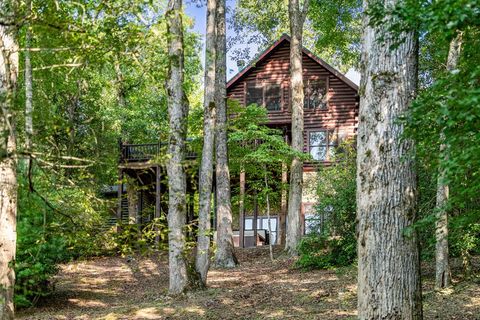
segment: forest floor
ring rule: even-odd
[[[277,259],[272,263],[269,258],[268,247],[236,250],[241,266],[230,270],[210,269],[207,290],[189,293],[173,299],[167,295],[168,283],[168,270],[166,253],[147,257],[136,257],[132,259],[117,257],[106,257],[74,262],[62,266],[55,280],[56,286],[55,292],[36,307],[20,311],[17,315],[18,319],[239,319],[356,319],[356,276],[354,267],[331,270],[320,270],[304,271],[293,268],[293,261],[282,256],[280,249],[275,251]],[[480,277],[468,280],[456,279],[452,289],[440,293],[433,290],[433,270],[427,264],[423,268],[424,319],[480,319]],[[478,273],[480,259],[475,259],[475,268]]]

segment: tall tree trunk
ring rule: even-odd
[[[168,152],[170,156],[167,162],[167,167],[169,194],[168,219],[169,235],[169,293],[173,295],[179,294],[185,291],[188,285],[187,263],[185,259],[185,238],[184,229],[186,221],[186,175],[183,165],[185,157],[185,144],[187,129],[187,123],[188,107],[183,89],[184,69],[183,29],[182,20],[182,0],[169,0],[166,14],[167,22],[167,33],[169,56],[169,74],[167,86],[168,94],[168,109],[170,130]]]
[[[288,190],[286,189],[288,181],[288,168],[286,163],[282,161],[282,171],[281,180],[282,184],[281,197],[281,207],[278,224],[278,237],[277,244],[281,245],[285,245],[286,235],[286,225],[287,209],[287,204]]]
[[[357,169],[358,295],[358,311],[359,319],[422,319],[420,265],[417,237],[413,229],[409,229],[416,219],[417,201],[417,189],[414,162],[414,143],[409,139],[402,138],[404,127],[398,120],[401,115],[405,113],[414,97],[417,88],[418,44],[416,36],[413,32],[401,34],[405,41],[396,47],[391,46],[393,35],[388,32],[389,25],[393,18],[386,16],[384,24],[377,26],[369,26],[369,16],[365,15],[363,23],[362,81],[360,89],[360,107],[359,116]],[[366,12],[373,1],[365,0],[364,7]],[[396,5],[389,0],[390,5]]]
[[[303,153],[304,118],[303,115],[304,93],[303,77],[302,58],[302,48],[303,26],[308,8],[309,4],[309,0],[304,0],[302,7],[299,0],[289,0],[289,13],[291,38],[290,49],[291,104],[292,108],[292,141],[291,145],[293,149]],[[291,165],[290,186],[288,204],[288,223],[286,233],[286,239],[285,250],[292,255],[297,255],[297,247],[301,237],[301,214],[303,179],[303,161],[295,156]]]
[[[196,260],[196,270],[199,274],[202,282],[206,284],[209,265],[209,255],[211,224],[210,216],[211,214],[211,207],[213,176],[213,166],[215,127],[215,114],[216,110],[215,103],[215,62],[216,28],[215,23],[217,0],[208,0],[207,5],[207,23],[205,51],[205,77],[204,108],[204,138],[201,163],[199,177],[199,215]]]
[[[32,149],[33,125],[33,121],[32,117],[33,113],[33,82],[31,60],[31,55],[29,50],[31,46],[31,28],[30,24],[26,24],[25,47],[26,48],[25,55],[25,150],[27,153],[31,153]],[[31,15],[31,1],[29,0],[26,2],[27,10],[27,15]],[[29,167],[31,164],[31,156],[29,156]]]
[[[445,170],[440,163],[437,181],[436,206],[437,217],[436,224],[436,278],[435,287],[438,289],[444,288],[449,286],[451,281],[451,273],[449,263],[448,234],[448,218],[447,205],[449,197],[449,185],[445,182],[446,176]],[[458,32],[455,38],[451,39],[447,61],[447,71],[450,72],[457,68],[461,51],[462,37],[462,33]],[[442,143],[440,147],[440,156],[443,160],[448,161],[448,145],[445,144],[445,135],[442,129],[440,136]]]
[[[0,319],[14,319],[14,306],[13,302],[15,277],[14,266],[16,247],[16,223],[17,201],[16,152],[16,139],[14,115],[14,97],[18,71],[18,46],[16,38],[16,28],[0,25],[0,105],[1,109],[0,118]],[[3,0],[0,4],[0,18],[11,18],[13,15],[11,11],[14,4]]]
[[[237,260],[235,256],[233,242],[232,219],[230,188],[230,179],[228,162],[227,141],[227,120],[226,97],[226,47],[225,0],[217,0],[216,28],[216,95],[215,99],[217,108],[216,131],[215,130],[216,146],[216,187],[217,209],[217,249],[215,259],[215,265],[228,268],[237,266]]]

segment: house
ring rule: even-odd
[[[315,202],[315,195],[316,165],[329,165],[335,147],[340,141],[355,136],[358,122],[358,109],[359,103],[358,86],[337,70],[303,47],[304,109],[304,152],[309,153],[315,161],[304,163],[304,187],[302,209],[302,214],[304,230],[309,227],[305,225],[305,220],[312,216]],[[257,59],[242,70],[227,83],[227,95],[229,99],[234,99],[244,106],[255,103],[266,108],[268,112],[268,127],[282,129],[286,142],[291,140],[290,69],[290,36],[284,35],[256,58]],[[283,199],[278,224],[285,224],[286,218],[286,199]],[[245,218],[251,226],[250,220],[257,221],[258,217],[254,216]],[[241,181],[245,182],[245,177],[241,177]],[[287,179],[286,173],[282,179]]]
[[[320,165],[329,165],[335,147],[343,139],[355,136],[358,122],[358,87],[340,72],[304,48],[303,53],[303,65],[305,94],[304,113],[304,151],[310,154],[315,161],[304,163],[304,190],[302,208],[302,216],[304,220],[304,232],[308,227],[308,220],[312,213],[315,197],[316,167]],[[227,83],[227,96],[245,106],[254,103],[265,107],[268,111],[268,126],[282,130],[286,141],[290,141],[291,133],[291,123],[289,54],[290,38],[284,35],[260,55],[257,59],[242,70]],[[120,143],[119,179],[121,183],[116,190],[118,194],[117,220],[127,220],[141,224],[160,217],[167,211],[168,189],[164,178],[166,174],[164,166],[154,161],[164,150],[165,146],[160,143],[146,144],[124,144]],[[281,212],[275,213],[271,222],[272,234],[266,235],[268,219],[258,213],[258,209],[248,213],[240,211],[239,228],[234,235],[237,245],[265,243],[278,243],[278,239],[282,237],[280,226],[286,224],[286,192],[282,197]],[[190,174],[187,182],[188,204],[187,222],[194,220],[195,194],[198,190],[196,174]],[[197,161],[195,153],[187,153],[187,161]],[[246,182],[246,175],[240,175],[239,183],[244,186]],[[281,179],[287,183],[288,176],[285,171]]]

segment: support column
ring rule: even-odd
[[[245,208],[244,204],[245,196],[245,182],[246,175],[244,170],[242,169],[240,173],[240,191],[239,212],[239,247],[244,248],[245,246],[245,240],[244,242],[245,234]]]
[[[254,210],[252,225],[254,236],[253,234],[254,240],[254,246],[257,246],[257,236],[258,232],[257,228],[258,228],[257,224],[258,220],[258,200],[257,191],[255,191],[254,196]]]
[[[138,200],[138,191],[137,184],[135,179],[129,177],[127,181],[127,190],[128,212],[128,216],[129,220],[128,223],[130,224],[134,224],[138,223],[138,217],[139,211]]]
[[[123,171],[120,167],[119,171],[118,186],[117,196],[118,194],[118,202],[116,218],[117,216],[117,232],[120,232],[121,230],[120,226],[118,225],[121,223],[122,213],[122,207],[123,179]]]
[[[161,215],[161,171],[160,173],[161,168],[159,164],[158,166],[157,164],[155,172],[156,179],[155,190],[156,190],[155,195],[155,212],[154,216],[155,220],[155,245],[158,246],[160,239],[159,231],[158,226],[159,219]]]

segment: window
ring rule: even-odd
[[[323,212],[319,212],[314,204],[306,203],[304,206],[304,212],[305,234],[310,234],[314,233],[319,234],[327,231],[326,226],[329,219],[333,211],[333,207],[331,206],[324,208]]]
[[[247,84],[247,90],[246,105],[255,104],[262,106],[263,104],[263,87],[261,83],[251,82]]]
[[[260,106],[264,106],[267,110],[272,111],[277,111],[281,110],[281,85],[277,83],[259,82],[247,82],[246,102],[246,106],[254,103]]]
[[[276,111],[281,110],[281,89],[280,84],[272,83],[266,83],[264,92],[265,96],[265,106],[267,110],[272,111]]]
[[[313,159],[319,161],[328,161],[333,159],[334,154],[337,143],[337,135],[334,131],[321,130],[317,131],[309,131],[309,152]]]
[[[327,109],[327,86],[325,80],[311,80],[305,82],[304,99],[304,108],[313,110],[314,109]]]

